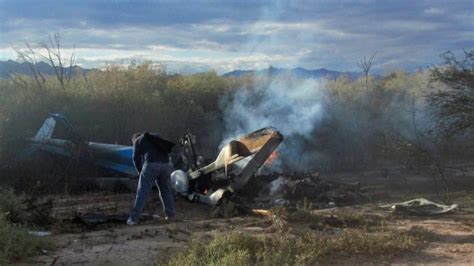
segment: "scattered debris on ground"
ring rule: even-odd
[[[458,208],[457,204],[448,205],[438,204],[423,198],[419,198],[412,200],[380,206],[382,208],[388,208],[397,213],[402,213],[416,215],[435,215],[444,214],[453,211]]]
[[[53,198],[53,206],[49,211],[54,222],[50,228],[32,228],[23,234],[54,243],[54,249],[48,248],[44,254],[39,246],[33,254],[43,254],[20,262],[35,264],[141,264],[145,265],[164,264],[179,264],[184,259],[204,261],[224,264],[228,261],[245,263],[280,262],[311,264],[315,263],[348,264],[356,258],[363,263],[411,263],[468,264],[474,260],[474,198],[465,185],[451,195],[459,207],[442,215],[400,215],[380,209],[380,205],[401,201],[409,197],[435,198],[427,194],[406,193],[406,188],[414,186],[403,182],[398,187],[393,179],[379,184],[376,198],[366,182],[359,183],[315,174],[277,174],[259,175],[236,197],[227,198],[215,208],[177,198],[176,205],[178,221],[171,223],[152,217],[162,212],[157,193],[152,193],[151,199],[145,208],[142,222],[137,226],[126,226],[125,221],[134,197],[134,193],[121,193],[99,192],[73,196],[57,196]],[[206,257],[206,253],[194,253],[194,241],[200,241],[202,248],[218,243],[224,249],[230,245],[236,248],[234,253],[225,251],[212,257]],[[245,246],[247,240],[252,243],[264,243],[264,248]],[[214,252],[212,248],[204,251]]]
[[[244,197],[246,201],[253,201],[250,205],[256,205],[260,207],[285,206],[289,206],[304,205],[300,207],[314,209],[320,209],[359,203],[365,201],[369,196],[367,192],[358,182],[352,183],[345,183],[325,180],[321,178],[318,173],[294,173],[290,174],[274,174],[259,176],[251,180],[248,186],[239,194]]]

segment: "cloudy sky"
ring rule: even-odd
[[[48,39],[49,34],[60,33],[65,55],[74,50],[80,65],[87,67],[100,67],[107,63],[126,63],[132,60],[150,60],[165,64],[170,72],[186,73],[213,69],[221,73],[236,69],[261,69],[269,66],[284,67],[325,68],[337,70],[358,71],[357,62],[366,55],[377,52],[374,69],[379,72],[395,69],[413,70],[440,62],[439,55],[448,50],[460,52],[474,48],[474,0],[462,1],[384,1],[273,1],[124,1],[120,0],[42,1],[0,0],[0,60],[16,59],[14,48],[24,48],[25,41],[34,45]]]

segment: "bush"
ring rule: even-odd
[[[434,67],[431,72],[431,75],[433,83],[441,84],[445,87],[433,86],[433,91],[429,95],[428,100],[433,107],[436,115],[439,119],[438,124],[443,133],[450,135],[462,134],[471,132],[474,127],[474,50],[465,52],[463,60],[458,60],[453,53],[449,52],[442,55],[444,62],[444,66]]]
[[[23,194],[17,195],[12,188],[0,186],[0,215],[7,221],[11,223],[36,227],[49,228],[53,220],[51,216],[52,204],[52,199],[39,198],[35,195],[26,196]]]
[[[347,229],[338,234],[329,236],[318,233],[310,232],[300,236],[287,233],[276,235],[253,236],[234,232],[229,234],[219,233],[208,243],[204,243],[195,239],[191,242],[191,246],[184,252],[176,254],[167,264],[172,265],[247,265],[251,264],[262,265],[292,265],[297,264],[312,265],[324,258],[342,256],[365,255],[391,257],[406,251],[413,251],[421,242],[422,236],[411,231],[388,231],[380,229],[374,232],[369,232],[362,230]]]
[[[0,265],[8,264],[39,253],[44,250],[48,250],[52,248],[52,242],[46,237],[39,237],[29,234],[27,230],[7,222],[4,218],[0,216]]]
[[[24,201],[24,197],[16,195],[12,188],[6,188],[0,186],[0,214],[3,218],[12,223],[25,223],[27,219],[26,205]]]

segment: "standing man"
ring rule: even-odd
[[[161,202],[165,210],[165,219],[170,220],[174,219],[175,215],[173,194],[171,189],[169,180],[172,169],[169,163],[168,155],[175,144],[162,138],[157,134],[145,132],[146,133],[137,133],[132,136],[133,148],[133,159],[135,167],[139,175],[139,179],[136,196],[133,208],[127,221],[127,225],[135,225],[138,223],[140,214],[146,202],[149,193],[155,181],[158,187]]]

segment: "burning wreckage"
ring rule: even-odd
[[[179,194],[189,200],[200,202],[213,206],[218,204],[223,197],[234,194],[246,185],[251,178],[266,161],[283,140],[283,135],[274,128],[268,127],[252,132],[228,143],[223,147],[215,160],[208,163],[198,152],[196,148],[196,138],[188,131],[172,151],[172,161],[176,170],[171,175],[172,188]],[[32,144],[32,150],[72,158],[78,158],[84,161],[92,163],[102,168],[119,173],[128,177],[124,178],[98,178],[98,182],[120,182],[127,185],[130,189],[135,189],[138,179],[132,160],[133,146],[88,142],[83,139],[64,116],[59,114],[53,114],[46,119],[34,138],[28,139]],[[68,139],[62,139],[52,138],[55,127],[57,123],[64,125],[68,133]]]

